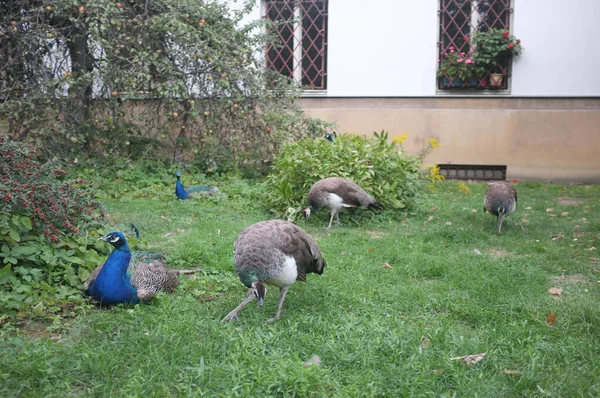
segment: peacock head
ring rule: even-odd
[[[179,180],[181,173],[180,175],[180,171],[178,169],[176,172],[176,176]]]
[[[326,133],[324,138],[331,142],[334,142],[334,140],[337,136],[336,132],[332,132],[334,133]]]
[[[99,238],[99,240],[102,240],[107,242],[113,246],[117,249],[127,245],[127,242],[125,237],[123,233],[119,232],[113,232]]]
[[[303,215],[306,221],[310,216],[311,212],[311,208],[309,207],[308,207],[303,210]]]
[[[252,289],[260,307],[262,307],[266,293],[266,288],[263,282],[259,280],[252,282]]]

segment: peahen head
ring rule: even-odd
[[[266,288],[263,282],[259,280],[252,282],[252,289],[260,307],[262,307],[266,293]]]
[[[303,215],[306,221],[307,220],[308,220],[310,216],[311,212],[311,208],[309,207],[308,207],[303,210]]]
[[[102,240],[107,242],[112,245],[115,249],[122,250],[129,249],[128,246],[126,239],[123,233],[119,232],[113,232],[99,238],[99,240]]]

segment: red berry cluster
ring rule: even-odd
[[[82,228],[102,223],[105,215],[100,203],[93,199],[92,183],[82,179],[63,181],[67,171],[63,169],[48,167],[33,159],[35,152],[23,144],[10,140],[4,136],[0,136],[0,200],[2,204],[0,215],[21,214],[29,217],[34,228],[50,238],[51,242],[57,242],[63,234],[78,234]]]

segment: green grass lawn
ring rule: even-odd
[[[18,330],[4,332],[0,344],[0,396],[94,396],[221,396],[225,397],[310,396],[569,396],[600,396],[600,386],[600,228],[600,187],[570,187],[518,183],[519,203],[516,213],[505,219],[502,236],[496,233],[495,217],[482,212],[484,184],[467,184],[467,190],[454,183],[445,183],[420,204],[417,214],[399,222],[388,222],[384,217],[341,215],[342,225],[326,231],[327,215],[324,211],[298,224],[316,239],[328,264],[322,277],[310,273],[307,284],[297,283],[289,291],[279,322],[264,324],[277,311],[278,289],[269,287],[262,310],[254,301],[240,313],[240,320],[223,325],[218,322],[244,298],[247,291],[234,273],[232,253],[234,239],[246,226],[269,217],[252,200],[230,199],[215,203],[204,200],[168,201],[141,199],[106,203],[114,225],[134,220],[148,248],[166,252],[172,267],[203,267],[207,273],[183,280],[176,294],[161,294],[149,305],[105,310],[91,308],[68,323],[47,329],[42,321],[29,321]],[[449,358],[487,352],[487,356],[472,366]],[[321,366],[303,367],[314,354],[321,358]],[[555,326],[547,324],[548,313],[556,314]],[[563,289],[560,297],[547,292],[552,287]]]

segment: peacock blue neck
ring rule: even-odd
[[[123,245],[113,250],[106,261],[90,290],[91,295],[93,296],[103,304],[112,304],[127,303],[134,304],[139,302],[137,295],[137,290],[131,283],[130,277],[127,272],[131,258],[131,252],[126,241]]]
[[[185,200],[187,197],[187,193],[181,181],[179,176],[177,176],[176,188],[175,191],[177,198],[181,200]]]
[[[239,274],[240,281],[247,287],[250,288],[252,285],[252,283],[261,279],[259,275],[261,274],[261,273],[254,269],[249,269],[244,271]]]

